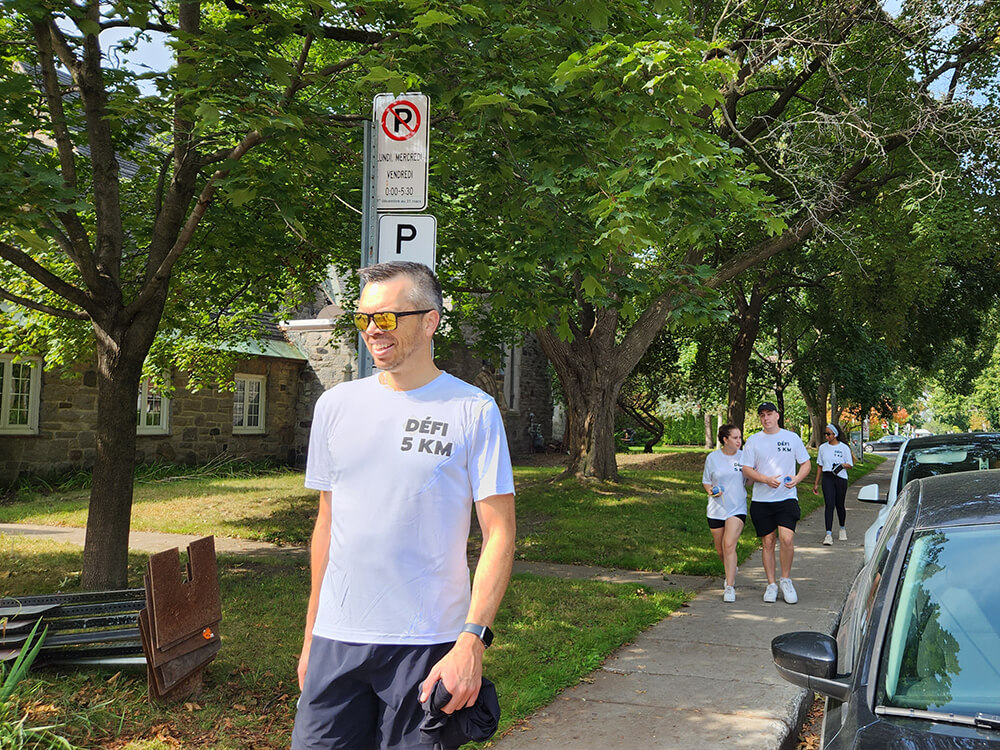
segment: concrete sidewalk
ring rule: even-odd
[[[737,602],[729,605],[722,601],[722,580],[716,579],[683,610],[639,635],[634,644],[623,647],[583,683],[560,694],[555,701],[496,743],[497,750],[610,750],[620,748],[674,748],[686,750],[740,748],[764,750],[793,747],[803,717],[812,697],[779,677],[771,661],[770,642],[775,635],[794,630],[814,630],[833,633],[850,586],[863,562],[863,534],[882,506],[856,502],[858,487],[877,481],[885,491],[893,464],[892,458],[848,489],[847,522],[849,541],[823,547],[824,513],[820,508],[798,524],[792,577],[799,596],[797,605],[762,603],[766,583],[759,550],[741,566],[736,582]],[[799,492],[812,492],[813,474]]]

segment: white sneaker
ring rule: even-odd
[[[779,584],[782,596],[785,602],[789,604],[795,604],[797,601],[797,594],[791,580],[788,578],[779,578]]]
[[[838,537],[840,541],[847,541],[847,533],[845,528],[841,527],[839,531],[839,537]]]
[[[778,585],[775,583],[769,583],[766,588],[763,597],[763,601],[767,603],[772,603],[776,602],[778,591]]]
[[[723,602],[735,602],[736,598],[735,592],[735,588],[732,586],[726,585],[724,589]]]
[[[827,532],[822,543],[827,546],[831,546],[833,543],[832,534],[831,532]]]

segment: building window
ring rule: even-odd
[[[505,349],[502,372],[503,378],[503,396],[508,409],[515,412],[519,411],[520,407],[521,350],[521,346],[513,346],[507,345]]]
[[[137,434],[169,434],[169,411],[170,399],[155,382],[148,378],[144,378],[140,384],[137,406]]]
[[[39,401],[41,368],[38,360],[15,361],[13,355],[1,354],[0,359],[0,433],[9,434],[38,434]]]
[[[238,374],[235,378],[235,387],[233,405],[233,434],[241,434],[263,433],[265,424],[265,404],[266,376]]]

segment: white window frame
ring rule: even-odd
[[[143,378],[140,384],[137,405],[137,435],[162,435],[170,433],[170,397],[161,392],[158,394],[160,398],[160,424],[152,425],[147,423],[149,412],[149,390],[156,385],[149,378]],[[166,381],[166,375],[163,380]]]
[[[252,382],[259,383],[259,391],[260,397],[259,401],[258,424],[250,425],[245,424],[241,425],[236,424],[236,408],[237,400],[240,396],[238,387],[233,391],[233,434],[264,434],[266,423],[266,383],[267,379],[265,375],[237,374],[233,377],[238,386],[241,382],[245,385]],[[243,387],[242,410],[245,418],[249,411],[249,388]]]
[[[0,354],[0,365],[4,369],[3,375],[2,392],[0,392],[0,434],[25,435],[38,434],[40,402],[41,378],[41,360],[37,358],[23,358],[15,361],[14,355],[8,354]],[[11,425],[9,419],[11,404],[14,394],[11,385],[12,368],[14,364],[26,365],[30,366],[28,385],[28,423]]]

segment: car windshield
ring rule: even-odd
[[[943,474],[1000,468],[1000,444],[980,443],[972,443],[947,445],[937,445],[930,447],[914,447],[912,441],[904,452],[899,484],[900,489],[913,480]]]
[[[1000,580],[990,564],[1000,546],[1000,524],[941,529],[915,536],[909,551],[889,628],[879,675],[879,704],[891,707],[953,713],[971,717],[980,712],[1000,713]]]

